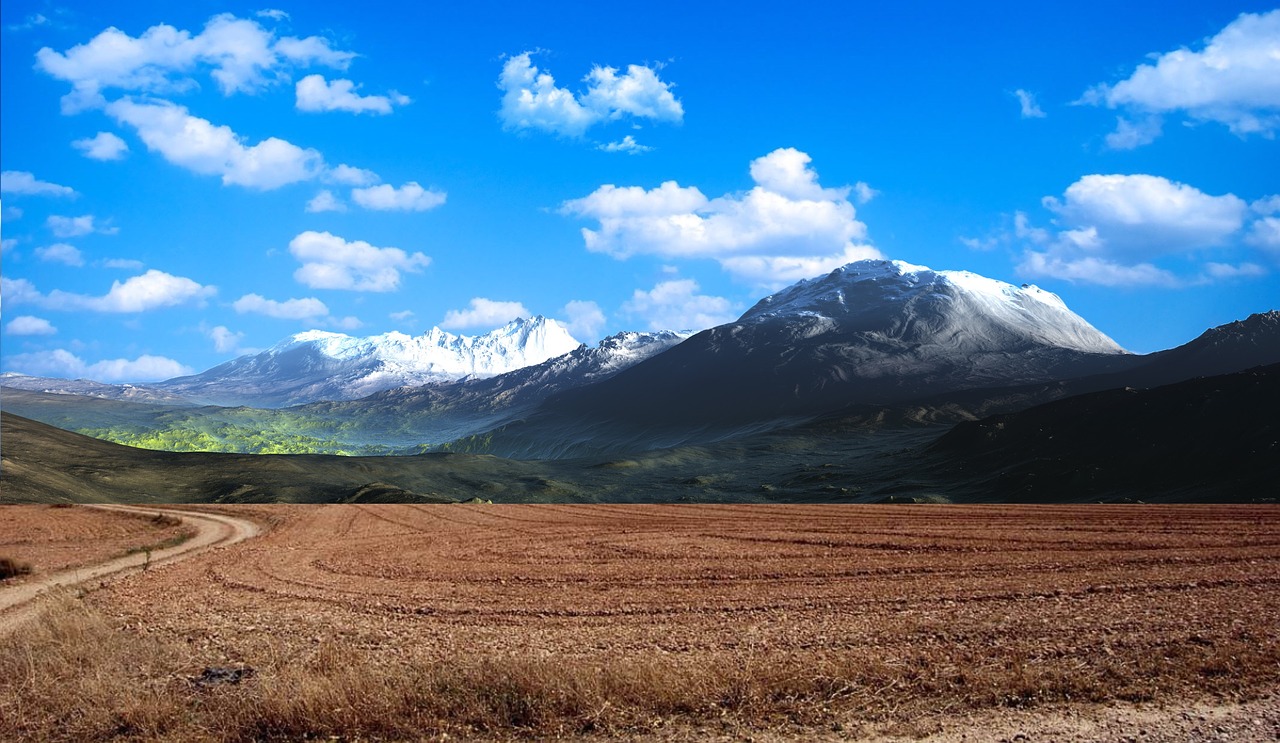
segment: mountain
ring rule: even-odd
[[[1280,409],[1280,363],[1230,374],[1202,377],[1149,389],[1121,388],[1080,395],[1014,412],[956,425],[921,453],[919,471],[941,482],[965,482],[989,499],[1004,501],[1046,501],[1125,497],[1159,501],[1202,500],[1256,501],[1275,497],[1275,484],[1280,478],[1280,424],[1273,412]]]
[[[672,445],[790,423],[850,405],[886,405],[965,390],[1035,384],[1128,369],[1141,361],[1068,309],[1056,295],[1033,286],[1016,286],[962,271],[937,271],[896,261],[858,261],[816,279],[802,281],[760,301],[736,321],[701,332],[682,343],[603,382],[553,396],[526,423],[491,436],[497,451],[516,456],[569,456],[603,448]]]
[[[171,379],[152,386],[203,404],[234,406],[282,407],[323,400],[351,400],[396,387],[457,381],[461,379],[490,377],[535,364],[571,351],[582,345],[558,322],[538,316],[528,319],[517,319],[487,334],[473,337],[449,333],[436,328],[418,337],[396,332],[362,338],[316,330],[299,333],[258,354],[240,357],[196,375]]]
[[[187,405],[192,404],[181,396],[145,385],[121,384],[108,384],[85,379],[72,380],[31,376],[10,372],[0,374],[0,387],[52,394],[88,397],[92,398],[173,405]]]

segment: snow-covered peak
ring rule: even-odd
[[[900,261],[868,260],[849,263],[819,278],[803,280],[760,301],[740,318],[739,322],[755,322],[788,317],[813,317],[833,320],[852,330],[911,336],[915,342],[964,346],[969,339],[990,347],[994,341],[1013,348],[1022,343],[1051,346],[1093,353],[1123,353],[1123,348],[1068,309],[1059,296],[1032,285],[1017,286],[966,271],[938,271]]]
[[[520,318],[490,332],[477,336],[457,335],[435,327],[420,336],[412,336],[396,331],[365,337],[356,337],[329,331],[311,330],[293,335],[269,349],[266,354],[278,355],[304,348],[335,361],[375,361],[419,371],[435,370],[447,375],[468,376],[491,376],[538,363],[570,351],[581,345],[561,323],[540,316],[528,319]]]

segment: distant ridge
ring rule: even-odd
[[[193,376],[172,379],[151,385],[199,403],[232,406],[282,407],[324,400],[352,400],[392,388],[490,377],[539,363],[574,350],[581,345],[560,322],[540,316],[516,320],[481,336],[456,335],[436,328],[416,337],[397,332],[361,338],[320,330],[301,332],[258,354],[240,357]]]

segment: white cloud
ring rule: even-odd
[[[1244,240],[1249,244],[1270,252],[1280,259],[1280,217],[1269,216],[1257,220],[1252,224]]]
[[[607,152],[620,152],[632,155],[641,154],[652,151],[655,148],[637,143],[632,135],[626,135],[621,141],[605,143],[598,146],[598,149]]]
[[[447,193],[422,188],[418,183],[410,181],[399,188],[386,184],[364,188],[353,189],[351,193],[352,198],[357,204],[366,209],[385,211],[391,210],[404,211],[426,211],[444,204],[447,197]]]
[[[1242,228],[1247,203],[1232,194],[1213,196],[1187,185],[1156,176],[1138,174],[1134,175],[1086,175],[1068,187],[1062,200],[1051,197],[1044,199],[1045,206],[1056,213],[1067,226],[1075,228],[1094,227],[1110,252],[1120,255],[1147,257],[1221,245]]]
[[[1105,259],[1092,256],[1065,258],[1053,254],[1028,251],[1016,269],[1021,275],[1036,277],[1048,277],[1108,286],[1176,286],[1180,283],[1172,273],[1146,262],[1133,265],[1124,265]]]
[[[225,326],[220,325],[211,329],[208,334],[210,338],[214,343],[215,351],[219,353],[230,353],[236,351],[244,337],[244,333],[240,332],[234,332]]]
[[[321,191],[307,203],[305,211],[309,213],[334,212],[343,212],[347,211],[347,205],[335,197],[333,193],[327,189]]]
[[[106,295],[100,297],[83,295],[56,290],[49,293],[42,303],[46,307],[68,311],[80,309],[98,312],[125,313],[138,313],[160,308],[192,303],[203,305],[205,300],[216,293],[216,287],[202,285],[188,278],[176,276],[153,269],[141,275],[132,277],[123,282],[115,281]]]
[[[632,298],[622,305],[623,313],[646,319],[650,330],[700,330],[734,321],[738,314],[727,298],[698,294],[700,287],[694,279],[676,279],[658,283],[651,291],[635,290]]]
[[[1045,197],[1042,204],[1056,215],[1057,232],[1032,226],[1024,213],[1015,214],[1015,239],[1028,245],[1018,269],[1023,275],[1052,277],[1110,286],[1133,285],[1178,286],[1189,282],[1156,263],[1169,255],[1189,259],[1212,248],[1218,253],[1238,247],[1250,210],[1245,201],[1232,194],[1214,196],[1187,185],[1156,176],[1138,175],[1086,175],[1068,187],[1061,198]],[[1235,266],[1218,263],[1203,265],[1202,280],[1255,275],[1249,262]],[[1263,230],[1262,220],[1256,220],[1252,229]],[[1251,231],[1243,241],[1250,242]]]
[[[118,89],[130,92],[163,93],[186,91],[197,85],[189,75],[196,67],[207,67],[225,96],[238,92],[254,93],[282,77],[290,65],[320,64],[344,70],[355,54],[333,49],[327,40],[314,36],[303,39],[288,37],[279,39],[255,21],[237,18],[229,13],[212,17],[198,35],[163,24],[149,28],[136,38],[113,27],[103,31],[88,42],[59,53],[45,46],[37,54],[37,68],[57,79],[71,83],[74,91],[63,98],[63,112],[70,113],[103,105],[102,90]]]
[[[129,270],[141,270],[146,265],[141,261],[130,259],[105,259],[101,265],[106,268]]]
[[[870,187],[866,182],[858,181],[853,185],[852,189],[855,199],[859,205],[864,205],[868,203],[877,196],[879,195],[879,191]]]
[[[202,285],[188,278],[175,276],[156,270],[151,270],[141,275],[132,277],[123,282],[114,281],[110,290],[104,296],[92,296],[56,290],[44,296],[28,280],[2,278],[5,303],[28,303],[59,311],[75,311],[80,310],[115,313],[134,313],[191,303],[202,305],[206,299],[216,293],[216,287]]]
[[[430,265],[430,258],[419,252],[410,254],[395,247],[380,248],[363,241],[348,241],[327,232],[306,231],[296,236],[289,244],[290,252],[303,264],[293,275],[299,283],[313,288],[384,292],[398,290],[402,271],[416,273]]]
[[[255,16],[266,18],[277,21],[285,20],[289,20],[291,17],[288,12],[278,9],[264,9],[256,12]]]
[[[28,279],[13,279],[0,275],[0,298],[5,306],[24,304],[40,304],[45,298]]]
[[[20,207],[4,206],[0,211],[0,219],[10,221],[20,219],[24,215],[24,211]]]
[[[233,303],[233,308],[237,313],[244,314],[248,313],[259,314],[278,319],[300,320],[327,317],[330,311],[321,300],[314,298],[288,299],[282,302],[265,298],[255,293],[244,295]]]
[[[103,382],[134,382],[155,381],[193,374],[193,369],[167,357],[151,355],[142,355],[133,360],[125,359],[105,360],[90,364],[68,351],[60,349],[56,350],[16,355],[9,359],[10,368],[29,375],[67,378],[85,378]]]
[[[24,171],[2,171],[0,175],[0,193],[9,193],[21,195],[31,195],[65,197],[74,197],[78,195],[73,188],[38,180],[32,173]]]
[[[1239,136],[1257,133],[1270,138],[1280,126],[1280,9],[1260,14],[1243,13],[1206,42],[1198,52],[1185,48],[1154,56],[1152,63],[1141,65],[1126,79],[1111,85],[1101,84],[1087,91],[1081,102],[1127,110],[1139,115],[1183,113],[1194,122],[1218,122]],[[1148,130],[1146,137],[1123,136],[1118,129],[1116,143],[1143,143],[1155,138]]]
[[[328,182],[353,186],[366,186],[378,183],[381,179],[377,174],[371,171],[354,167],[345,164],[341,164],[326,171],[323,179]]]
[[[1105,142],[1109,148],[1119,150],[1128,150],[1149,144],[1159,137],[1162,132],[1162,117],[1154,115],[1140,117],[1135,121],[1122,117],[1117,117],[1117,125],[1116,130],[1105,137]]]
[[[5,330],[12,335],[23,336],[52,335],[57,333],[57,329],[46,319],[28,315],[24,315],[15,318],[7,324]]]
[[[645,253],[668,258],[708,258],[718,260],[724,269],[738,277],[763,286],[777,286],[828,271],[853,260],[882,257],[877,249],[865,244],[866,229],[848,198],[851,188],[822,188],[806,153],[784,147],[751,162],[750,172],[756,186],[747,192],[709,199],[695,187],[683,187],[671,180],[654,189],[604,185],[588,196],[563,203],[562,213],[599,220],[599,228],[581,230],[587,249],[622,259]]]
[[[1256,200],[1250,204],[1250,208],[1258,214],[1267,215],[1280,213],[1280,195],[1273,195]]]
[[[224,185],[237,185],[260,190],[268,190],[317,177],[324,171],[323,157],[318,151],[299,147],[279,138],[270,137],[252,146],[245,146],[241,137],[226,126],[216,126],[206,120],[190,115],[185,107],[163,101],[137,102],[125,97],[106,106],[106,112],[119,122],[134,127],[148,149],[159,153],[169,162],[200,174],[220,176]]]
[[[1021,117],[1025,119],[1030,118],[1044,118],[1046,115],[1043,110],[1039,107],[1034,94],[1023,89],[1018,89],[1013,91],[1013,95],[1018,99],[1020,105]]]
[[[1260,265],[1253,263],[1244,263],[1236,265],[1213,262],[1205,263],[1205,271],[1210,278],[1219,280],[1241,278],[1257,278],[1267,274],[1267,270]]]
[[[5,238],[0,240],[0,254],[6,253],[14,248],[18,245],[18,240],[15,238]]]
[[[599,305],[592,301],[573,300],[567,303],[562,311],[566,319],[565,324],[571,335],[578,339],[590,342],[597,339],[606,322],[606,317]]]
[[[359,318],[352,316],[348,316],[340,318],[328,318],[325,323],[332,327],[347,331],[354,330],[361,328],[365,324]]]
[[[683,117],[683,107],[670,91],[670,84],[662,81],[654,68],[631,64],[621,76],[616,68],[595,66],[584,79],[588,86],[584,94],[577,96],[570,90],[558,87],[550,74],[539,70],[531,61],[532,52],[525,52],[506,59],[497,85],[504,92],[500,114],[504,127],[513,130],[537,129],[573,137],[580,136],[594,124],[626,117],[643,118],[679,123]]]
[[[111,132],[99,132],[94,137],[74,140],[71,145],[88,158],[103,161],[112,161],[122,159],[128,151],[128,146],[121,138]]]
[[[80,251],[73,246],[63,243],[56,243],[48,246],[36,248],[35,255],[43,261],[60,263],[71,266],[80,267],[84,265],[83,257]]]
[[[63,238],[73,238],[95,233],[106,234],[114,234],[118,232],[118,228],[100,225],[96,223],[96,219],[91,215],[84,215],[77,217],[69,217],[57,215],[51,215],[46,219],[46,224],[56,237]]]
[[[322,75],[314,74],[304,77],[295,86],[297,110],[312,112],[347,111],[357,114],[367,112],[378,114],[391,114],[393,104],[404,105],[411,101],[406,97],[396,94],[394,101],[391,97],[374,95],[362,96],[355,92],[356,84],[350,80],[338,79],[327,81]]]
[[[393,312],[389,314],[389,318],[400,322],[404,322],[412,319],[416,316],[413,310],[404,310],[402,311]]]
[[[500,326],[518,318],[531,316],[530,312],[520,302],[504,301],[496,301],[485,298],[478,297],[470,300],[470,308],[465,310],[449,310],[440,325],[444,329],[462,329],[474,327],[485,327],[490,328]]]

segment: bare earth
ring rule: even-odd
[[[47,574],[75,567],[93,564],[138,549],[176,538],[190,528],[179,524],[154,522],[154,510],[143,513],[98,509],[85,506],[55,508],[45,505],[0,505],[0,556],[8,556],[33,565],[35,575]]]
[[[185,648],[179,677],[206,666],[253,667],[260,685],[289,668],[361,664],[401,677],[417,669],[475,662],[514,663],[600,675],[648,678],[661,702],[636,701],[554,719],[528,718],[528,735],[610,735],[671,740],[723,739],[1103,741],[1280,741],[1280,510],[1273,506],[490,506],[328,505],[219,508],[271,526],[258,538],[112,582],[87,596],[87,604],[125,632]],[[462,732],[500,734],[474,721]],[[320,734],[336,729],[312,716]],[[436,730],[459,731],[446,720]]]

